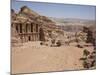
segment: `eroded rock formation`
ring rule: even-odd
[[[16,37],[13,35],[16,34],[19,39],[16,38],[16,39],[23,43],[25,42],[32,41],[44,41],[49,39],[47,38],[53,38],[59,30],[59,32],[63,32],[56,26],[55,22],[54,22],[45,16],[42,16],[37,13],[34,11],[30,9],[26,6],[23,6],[17,14],[12,8],[11,13],[11,24],[12,32],[16,32],[14,33],[12,33],[12,38],[14,38]],[[55,33],[54,35],[51,33]],[[14,40],[12,39],[12,43]],[[39,31],[43,30],[42,31],[42,32]]]

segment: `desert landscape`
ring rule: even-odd
[[[82,49],[72,46],[67,46],[69,47],[64,46],[60,47],[53,47],[39,46],[39,42],[38,41],[36,45],[36,42],[30,42],[25,44],[22,47],[12,48],[12,73],[25,73],[40,72],[44,72],[57,71],[72,70],[80,70],[85,69],[82,64],[82,61],[78,60],[81,59],[79,58],[83,56],[83,51],[84,49],[90,50],[91,53],[93,50],[93,48],[91,47],[87,48],[83,48],[83,50]]]
[[[60,71],[79,70],[83,70],[94,69],[96,68],[96,21],[94,20],[77,19],[73,18],[59,18],[43,16],[31,9],[27,6],[22,6],[18,12],[17,11],[16,13],[14,9],[11,9],[11,71],[12,69],[11,73],[13,74],[28,73],[47,72]]]

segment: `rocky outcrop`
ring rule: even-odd
[[[11,13],[11,18],[12,26],[11,24],[12,30],[11,29],[12,33],[12,41],[13,43],[16,39],[16,42],[21,40],[19,39],[21,38],[17,39],[16,36],[15,36],[16,34],[18,38],[19,34],[15,33],[17,32],[15,27],[14,27],[13,23],[22,23],[24,25],[26,23],[30,24],[31,23],[38,24],[40,28],[44,29],[43,30],[43,33],[45,37],[42,38],[41,36],[42,41],[43,40],[48,40],[48,38],[54,38],[52,37],[56,36],[56,35],[59,31],[62,35],[63,31],[62,30],[57,27],[59,26],[56,26],[55,22],[52,21],[52,20],[45,16],[40,15],[36,12],[32,10],[26,6],[23,6],[17,14],[12,8]],[[13,35],[14,33],[15,35]]]
[[[11,45],[14,46],[21,46],[22,44],[21,45],[21,40],[19,36],[14,28],[11,28]]]

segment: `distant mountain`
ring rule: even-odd
[[[73,18],[59,18],[49,17],[50,19],[56,23],[56,25],[59,25],[57,26],[66,31],[73,32],[77,32],[82,30],[83,28],[83,26],[87,26],[88,27],[92,26],[92,27],[96,25],[96,21],[94,20],[81,19]]]
[[[59,18],[49,17],[52,21],[56,22],[57,25],[91,25],[95,24],[96,21],[94,20],[83,19],[71,18]]]

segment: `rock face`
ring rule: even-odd
[[[15,40],[14,38],[16,38],[16,42],[20,41],[20,42],[24,43],[22,42],[35,41],[45,41],[49,38],[53,38],[57,33],[58,35],[58,32],[63,33],[63,31],[56,26],[55,22],[54,22],[45,16],[42,16],[37,13],[34,11],[33,11],[26,6],[23,6],[17,14],[12,8],[11,13],[11,22],[12,40],[11,40],[13,44]],[[42,33],[41,31],[42,29]],[[16,37],[17,35],[17,39]]]
[[[39,14],[33,11],[26,6],[24,6],[20,9],[19,13],[22,14],[30,15],[35,17],[39,16]]]
[[[19,36],[16,30],[13,26],[13,23],[12,23],[11,24],[11,42],[12,46],[17,46],[21,45],[20,42],[21,41]],[[16,15],[17,15],[13,9],[11,11],[11,22],[12,22],[15,20],[16,20]]]
[[[19,36],[14,28],[11,28],[11,32],[12,30],[11,35],[12,33],[11,38],[11,42],[12,46],[21,46],[22,44],[21,45],[21,40]]]

